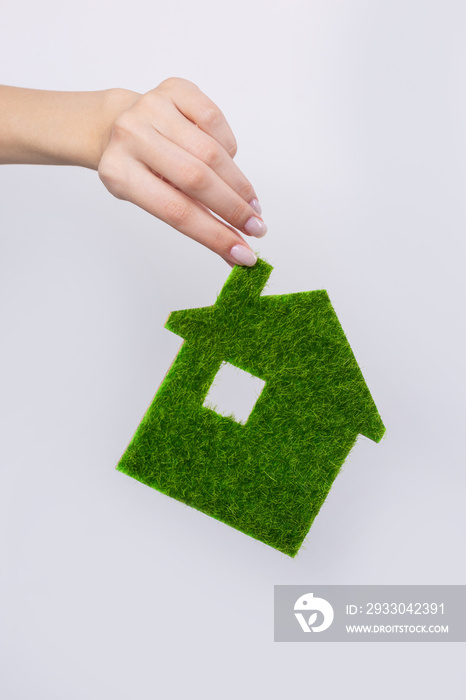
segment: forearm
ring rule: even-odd
[[[51,91],[5,86],[0,86],[0,163],[7,164],[17,163],[40,164],[75,165],[97,169],[103,149],[109,137],[111,127],[115,119],[122,110],[127,108],[139,97],[138,93],[122,89],[82,92]]]

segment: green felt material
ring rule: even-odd
[[[292,556],[296,555],[359,433],[379,443],[385,428],[350,347],[325,290],[278,295],[260,295],[273,268],[260,258],[254,267],[234,266],[213,306],[171,312],[165,327],[185,339],[179,351],[118,465],[117,469],[144,483]],[[224,360],[267,382],[245,424],[241,424],[202,405],[217,372]]]

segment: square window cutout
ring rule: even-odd
[[[265,385],[265,381],[227,362],[222,362],[205,399],[203,405],[223,416],[231,418],[239,423],[245,424]]]

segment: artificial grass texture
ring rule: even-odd
[[[325,290],[278,295],[260,295],[273,268],[260,258],[253,267],[234,266],[213,306],[172,312],[164,326],[185,340],[118,465],[118,470],[293,557],[297,553],[359,433],[379,443],[386,430]],[[204,406],[203,402],[223,361],[263,379],[266,383],[246,423],[241,424]]]

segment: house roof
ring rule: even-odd
[[[312,403],[327,408],[327,416],[337,416],[342,425],[352,424],[356,431],[378,442],[386,430],[325,289],[278,295],[260,295],[273,268],[266,261],[259,259],[253,267],[234,266],[213,306],[173,311],[164,326],[190,343],[197,342],[201,357],[203,348],[210,353],[217,352],[219,357],[267,381],[273,380],[288,401],[294,395],[296,401],[310,411]]]

